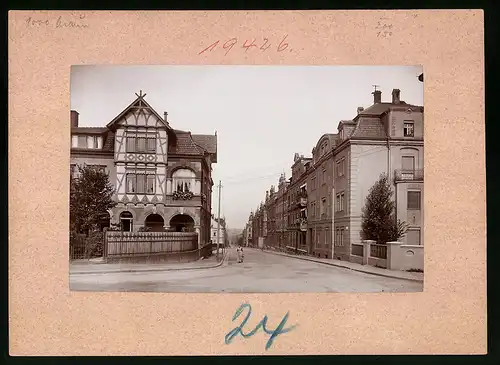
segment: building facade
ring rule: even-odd
[[[334,184],[333,175],[333,150],[335,146],[337,134],[326,134],[321,136],[316,145],[312,151],[312,159],[310,172],[307,177],[308,194],[309,198],[308,211],[307,234],[308,252],[312,255],[323,258],[333,258],[333,220],[334,216],[333,212],[334,200],[333,188]]]
[[[308,203],[307,186],[307,177],[310,172],[312,158],[307,158],[295,152],[294,158],[294,162],[291,168],[292,174],[287,191],[287,204],[288,208],[287,229],[288,242],[287,246],[296,250],[303,250],[307,251],[307,222],[308,218],[307,207]]]
[[[396,218],[409,223],[409,230],[401,240],[405,245],[424,245],[422,232],[423,222],[424,137],[423,133],[424,115],[424,107],[408,104],[400,99],[400,90],[394,88],[391,102],[381,102],[381,91],[374,91],[374,104],[366,109],[358,108],[358,113],[351,123],[339,124],[339,141],[334,151],[336,171],[335,184],[336,196],[339,196],[336,218],[336,234],[339,234],[342,245],[336,251],[336,256],[344,258],[350,255],[350,244],[360,243],[362,239],[361,230],[362,212],[369,190],[378,179],[381,173],[386,173],[393,188],[396,207]]]
[[[396,219],[406,222],[410,228],[401,240],[406,245],[424,245],[423,230],[424,128],[424,106],[411,105],[401,100],[399,89],[393,89],[391,102],[382,102],[381,91],[373,91],[373,104],[366,109],[358,107],[353,119],[339,121],[336,134],[324,134],[313,149],[311,159],[295,154],[291,178],[286,181],[284,173],[280,176],[274,205],[273,220],[277,239],[272,241],[275,247],[302,249],[317,257],[350,260],[353,244],[359,244],[363,240],[361,227],[363,208],[370,189],[383,173],[387,175],[394,193]],[[254,239],[256,231],[262,227],[262,205],[250,219]]]
[[[114,199],[117,203],[116,207],[108,212],[110,223],[119,225],[122,231],[137,231],[141,230],[158,231],[165,230],[198,232],[199,247],[209,242],[211,221],[211,201],[213,182],[211,177],[212,163],[217,163],[217,135],[198,135],[172,128],[167,119],[167,113],[162,117],[145,101],[142,91],[133,102],[104,127],[100,128],[78,126],[78,111],[71,111],[71,175],[76,174],[76,165],[93,165],[101,168],[108,173],[110,181],[115,190]]]
[[[221,223],[219,226],[217,219],[216,219],[212,217],[211,222],[211,236],[210,240],[213,245],[217,245],[218,243],[220,247],[221,247],[225,245],[227,240],[227,233],[225,225],[225,220],[221,219]]]

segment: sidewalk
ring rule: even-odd
[[[401,279],[419,282],[424,282],[424,273],[390,270],[367,265],[363,265],[346,261],[343,261],[331,259],[324,259],[307,256],[295,255],[271,251],[273,250],[264,250],[264,252],[276,255],[279,255],[297,259],[305,260],[348,269],[355,271],[381,276],[392,278]],[[261,249],[254,249],[257,250]]]
[[[75,274],[94,274],[115,273],[138,272],[170,271],[177,270],[191,270],[215,268],[227,264],[228,252],[226,251],[223,258],[217,263],[215,254],[207,259],[201,259],[196,261],[183,263],[172,263],[150,264],[121,263],[111,264],[105,263],[102,259],[80,260],[71,262],[69,266],[69,271],[70,275]]]

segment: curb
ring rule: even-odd
[[[342,265],[338,265],[333,262],[327,262],[319,261],[305,257],[298,256],[294,256],[273,252],[265,250],[264,252],[276,255],[293,258],[308,261],[322,264],[332,266],[363,273],[373,275],[391,278],[416,282],[422,283],[425,281],[422,279],[404,278],[397,276],[381,273],[376,273],[369,271],[353,268],[347,267]]]
[[[112,270],[96,271],[88,272],[84,271],[78,272],[70,272],[69,275],[84,275],[114,273],[120,273],[143,272],[150,272],[173,271],[197,270],[199,270],[216,268],[221,266],[227,260],[228,253],[226,252],[224,256],[220,262],[214,265],[210,266],[197,267],[177,268],[160,268],[138,269],[134,269]]]

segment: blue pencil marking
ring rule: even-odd
[[[242,314],[245,309],[249,309],[245,317],[239,326],[234,328],[229,332],[225,335],[225,343],[230,344],[237,335],[241,335],[244,339],[252,336],[256,333],[261,329],[267,334],[271,336],[270,337],[266,344],[266,351],[270,348],[276,338],[281,334],[287,333],[294,329],[296,325],[286,328],[284,328],[289,316],[289,312],[287,312],[283,318],[278,326],[273,330],[267,328],[267,322],[268,318],[266,314],[264,317],[253,330],[247,333],[243,333],[243,328],[251,315],[251,308],[250,304],[244,303],[238,308],[233,316],[232,321],[235,321]]]

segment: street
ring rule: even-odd
[[[250,293],[291,292],[418,292],[423,290],[423,283],[368,274],[299,259],[281,256],[255,249],[245,248],[244,263],[236,263],[236,248],[229,248],[228,264],[215,268],[192,270],[82,274],[70,274],[70,289],[81,291],[124,291],[157,292],[242,292]]]

